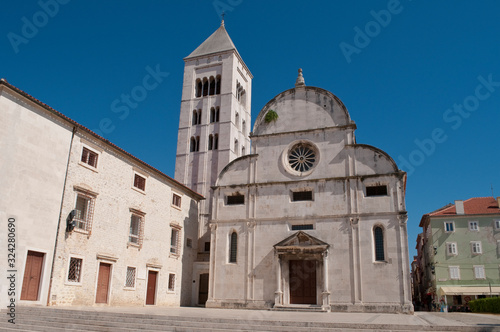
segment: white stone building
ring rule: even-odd
[[[2,191],[0,198],[0,216],[2,223],[0,234],[3,244],[7,238],[7,220],[12,216],[15,220],[15,245],[14,270],[18,270],[16,299],[22,303],[46,304],[57,228],[73,125],[50,112],[46,108],[11,86],[5,80],[0,80],[0,153],[1,157],[0,168],[0,184]],[[4,282],[6,271],[13,269],[7,267],[7,256],[0,260],[2,275],[0,298],[3,305],[9,299],[7,295],[8,283]],[[33,269],[33,278],[22,280],[25,270],[27,260]]]
[[[12,215],[17,219],[17,264],[19,272],[18,301],[27,304],[76,305],[159,305],[176,306],[190,304],[191,272],[197,249],[199,202],[203,197],[84,127],[4,81],[0,81],[0,111],[3,129],[0,135],[2,157],[12,163],[2,163],[2,185],[10,194],[2,197],[1,208],[3,220]],[[7,298],[2,286],[3,299]]]
[[[408,256],[405,202],[406,175],[385,152],[372,146],[356,143],[354,132],[356,127],[343,103],[331,93],[319,88],[306,86],[300,70],[295,88],[283,92],[267,103],[257,117],[252,136],[252,154],[238,158],[225,167],[221,173],[214,188],[212,217],[210,221],[212,250],[210,260],[209,297],[207,303],[208,307],[284,308],[292,306],[318,307],[326,311],[412,312]]]
[[[200,252],[194,266],[193,278],[192,303],[210,307],[237,308],[284,308],[298,305],[338,311],[412,312],[411,301],[405,202],[406,175],[385,152],[373,147],[356,143],[354,133],[356,127],[342,102],[330,92],[315,87],[306,87],[301,73],[294,88],[279,94],[262,109],[254,126],[253,134],[249,133],[251,76],[223,25],[186,58],[180,120],[175,179],[207,196],[200,224]],[[209,267],[205,257],[210,250]],[[205,244],[210,234],[210,246]]]

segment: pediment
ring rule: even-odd
[[[302,231],[298,231],[285,239],[274,245],[275,250],[279,252],[302,251],[309,251],[320,252],[326,250],[329,246],[327,243],[320,240],[307,233]]]

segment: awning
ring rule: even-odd
[[[496,286],[491,286],[491,293],[489,286],[462,286],[464,287],[456,286],[446,286],[440,288],[439,291],[440,295],[491,295],[489,294],[496,295],[500,295],[500,287]]]

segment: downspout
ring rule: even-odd
[[[50,304],[51,293],[52,281],[53,283],[54,268],[56,256],[56,251],[58,243],[58,235],[60,228],[64,199],[66,184],[67,180],[72,149],[73,140],[78,127],[74,126],[72,132],[68,156],[65,176],[64,181],[62,194],[60,208],[59,216],[59,220],[57,228],[54,247],[52,264],[51,269],[49,285],[47,301],[47,306],[51,305]]]

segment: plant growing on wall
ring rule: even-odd
[[[268,111],[265,116],[265,122],[268,123],[273,122],[271,121],[276,121],[278,118],[278,114],[272,109]]]

